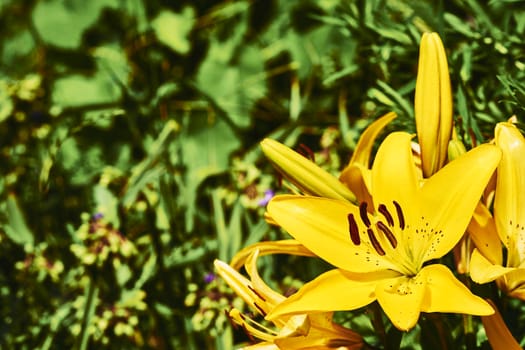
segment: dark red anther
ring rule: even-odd
[[[253,287],[249,285],[246,286],[255,294],[263,301],[265,302],[266,301],[264,297],[256,290]]]
[[[405,221],[402,209],[399,203],[395,201],[393,201],[394,206],[395,204],[397,214],[399,221],[399,225],[401,229],[404,229],[405,227]]]
[[[396,248],[397,244],[397,240],[395,236],[388,226],[383,223],[382,221],[378,221],[376,224],[377,228],[380,230],[381,230],[388,240],[393,248]]]
[[[355,220],[353,214],[349,213],[347,217],[348,219],[350,238],[355,245],[359,245],[360,243],[359,229]]]
[[[393,217],[392,216],[385,205],[384,204],[380,204],[378,208],[378,210],[385,218],[389,226],[393,227],[394,223]]]
[[[257,310],[261,313],[261,315],[265,316],[267,315],[265,311],[255,302],[253,304]]]
[[[367,204],[366,202],[362,202],[359,207],[361,219],[366,226],[366,227],[370,227],[371,225],[371,223],[368,217],[367,208]]]
[[[372,229],[368,228],[367,231],[369,239],[372,245],[378,254],[382,256],[385,255],[385,252],[381,246],[374,233]]]

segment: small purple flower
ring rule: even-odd
[[[275,193],[272,189],[268,189],[264,191],[264,196],[258,203],[259,206],[266,206],[271,199],[272,199],[275,194]]]
[[[102,219],[104,215],[102,213],[98,212],[98,213],[93,214],[92,219],[95,221]]]
[[[211,273],[207,273],[204,277],[204,282],[209,284],[210,283],[216,279],[216,275],[215,274],[210,272]]]

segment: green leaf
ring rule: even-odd
[[[8,92],[8,88],[6,83],[5,82],[0,80],[0,123],[2,122],[10,116],[13,111],[14,107],[14,105],[10,95]]]
[[[122,203],[128,209],[132,204],[140,190],[147,184],[162,175],[164,171],[163,166],[154,166],[159,157],[166,149],[168,143],[172,140],[173,132],[177,131],[179,126],[175,121],[171,120],[167,122],[157,138],[150,146],[148,156],[133,168],[129,179],[126,191],[122,198]]]
[[[53,87],[52,94],[52,102],[59,111],[64,108],[80,107],[87,105],[102,105],[117,102],[122,96],[121,87],[106,73],[98,72],[93,76],[86,76],[78,74],[73,74],[56,80]]]
[[[15,70],[24,72],[22,73],[27,75],[27,66],[20,63],[31,64],[34,56],[33,55],[35,48],[35,41],[29,30],[22,30],[15,35],[4,40],[3,46],[3,50],[1,50],[1,58],[3,65],[8,66],[2,68],[8,76]]]
[[[119,287],[123,287],[126,282],[133,276],[133,272],[132,271],[128,265],[119,262],[115,268],[115,274]]]
[[[152,21],[151,25],[159,41],[172,49],[177,53],[184,54],[188,53],[191,47],[191,44],[187,37],[193,27],[195,20],[195,14],[193,8],[189,7],[185,7],[180,14],[177,14],[167,10],[161,11],[156,18]]]
[[[93,191],[93,195],[96,205],[95,212],[103,214],[105,219],[116,227],[120,227],[120,221],[118,215],[118,200],[110,190],[106,187],[99,184],[94,186]]]
[[[147,282],[156,272],[157,274],[157,257],[152,250],[151,254],[148,259],[144,264],[142,267],[142,271],[140,276],[137,281],[136,281],[134,286],[133,289],[137,290],[141,289],[145,282]]]
[[[23,245],[34,245],[34,238],[32,233],[27,224],[23,214],[18,204],[17,197],[13,194],[9,194],[6,201],[7,209],[7,224],[4,228],[7,235],[12,241],[18,244]]]
[[[214,102],[218,105],[235,124],[240,127],[247,127],[250,123],[249,115],[252,108],[257,100],[265,96],[266,88],[264,65],[259,49],[252,46],[246,46],[238,54],[238,65],[231,65],[228,61],[230,57],[224,57],[225,52],[230,48],[229,48],[217,42],[213,43],[207,58],[202,64],[198,73],[197,80],[198,88],[212,98]]]
[[[180,198],[180,206],[187,206],[186,217],[186,232],[192,231],[193,226],[193,219],[196,212],[196,195],[198,187],[203,181],[210,176],[226,171],[229,167],[229,158],[231,153],[238,148],[240,142],[229,125],[220,118],[211,118],[205,114],[194,114],[188,120],[189,122],[179,139],[182,150],[183,157],[183,161],[187,170],[183,179],[182,192]]]
[[[99,16],[102,9],[106,7],[115,7],[119,4],[117,0],[92,0],[88,1],[78,0],[70,0],[66,1],[58,0],[38,1],[32,14],[34,25],[41,39],[48,44],[63,48],[72,49],[76,48],[80,45],[82,37],[84,31],[95,23]]]

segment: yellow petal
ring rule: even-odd
[[[260,252],[256,249],[248,258],[246,261],[245,267],[246,271],[250,277],[253,290],[257,292],[257,293],[264,302],[263,304],[268,304],[264,307],[265,311],[270,310],[276,305],[281,302],[286,298],[279,293],[273,290],[263,281],[258,273],[256,263]],[[263,307],[262,303],[258,302],[258,307]]]
[[[376,254],[370,254],[370,246],[363,241],[358,246],[352,242],[349,232],[348,214],[353,214],[357,219],[359,215],[359,208],[345,201],[315,197],[286,195],[281,195],[273,197],[266,208],[274,220],[297,240],[312,252],[333,265],[349,271],[366,272],[388,269],[397,269],[396,265],[389,260],[388,256],[380,256]]]
[[[403,276],[392,279],[384,280],[377,284],[375,291],[378,301],[384,311],[395,327],[401,330],[405,331],[414,327],[418,320],[421,308],[421,304],[424,296],[426,283],[424,274],[419,274],[414,277],[409,277]]]
[[[288,254],[302,256],[308,256],[312,257],[316,255],[310,251],[299,242],[291,239],[290,240],[268,241],[258,242],[247,247],[238,252],[231,260],[230,264],[234,269],[239,270],[246,261],[247,258],[257,249],[259,252],[259,256],[274,254]]]
[[[425,255],[424,261],[439,258],[449,252],[461,238],[467,227],[475,208],[486,185],[500,160],[501,154],[498,148],[492,145],[482,145],[477,147],[449,163],[432,177],[425,181],[422,190],[422,202],[421,213],[429,222],[430,226],[442,231],[441,234],[435,234]]]
[[[419,61],[415,95],[415,112],[418,140],[421,146],[423,173],[427,178],[443,166],[447,156],[447,151],[452,129],[452,99],[447,60],[443,45],[437,33],[424,33],[421,40]]]
[[[507,273],[497,280],[498,286],[509,294],[510,296],[524,300],[525,300],[525,268],[514,268],[513,270]]]
[[[277,336],[277,334],[274,330],[270,329],[263,325],[242,314],[238,309],[234,308],[228,312],[228,315],[232,321],[236,324],[241,325],[245,332],[251,336],[268,342],[272,342]]]
[[[522,195],[525,191],[525,139],[518,129],[512,123],[497,123],[495,130],[495,137],[496,145],[501,148],[503,155],[500,163],[498,167],[498,171],[494,209],[497,228],[502,240],[509,250],[507,266],[518,266],[521,261],[525,260],[525,196]]]
[[[427,288],[422,305],[421,310],[425,312],[442,312],[459,313],[477,315],[490,315],[495,312],[490,305],[481,298],[471,293],[467,287],[455,278],[451,271],[446,266],[439,264],[433,264],[423,268],[420,273],[426,273]]]
[[[260,144],[264,153],[281,174],[306,194],[329,198],[342,199],[350,201],[355,201],[355,195],[335,177],[330,174],[305,157],[286,146],[272,139],[264,139]]]
[[[379,134],[391,121],[397,117],[396,113],[392,112],[389,112],[376,120],[372,123],[365,129],[361,135],[354,151],[348,165],[358,163],[368,168],[370,164],[370,156],[376,139]],[[340,177],[344,177],[344,170]]]
[[[492,263],[502,265],[502,245],[496,230],[495,222],[490,212],[485,205],[479,202],[475,210],[467,229],[473,241],[480,252]]]
[[[376,299],[374,292],[376,280],[372,279],[363,281],[356,281],[348,278],[348,274],[340,269],[334,269],[322,274],[299,289],[299,291],[274,308],[266,318],[270,320],[286,314],[309,313],[322,311],[351,310],[359,308],[369,304]]]
[[[355,195],[359,203],[363,202],[367,202],[372,208],[373,202],[370,192],[371,184],[371,171],[365,166],[358,163],[354,163],[347,166],[343,172],[340,177],[341,182],[345,184]]]
[[[263,342],[252,345],[243,347],[238,350],[281,350],[279,349],[281,348],[274,343],[266,342]]]
[[[414,163],[411,147],[411,135],[404,132],[395,132],[388,135],[380,146],[376,155],[372,169],[372,196],[376,207],[381,204],[390,205],[394,199],[405,209],[408,217],[413,217],[416,210],[419,207],[416,193],[419,189],[419,178]]]
[[[522,350],[521,346],[517,342],[507,327],[501,315],[495,305],[492,301],[488,300],[488,301],[494,309],[495,313],[490,316],[482,316],[481,319],[483,324],[490,344],[493,350]]]
[[[513,268],[504,267],[500,265],[494,264],[481,254],[479,250],[475,249],[471,255],[470,268],[470,277],[474,282],[482,284],[493,281],[498,278],[511,271],[515,269]]]
[[[250,281],[228,265],[220,260],[216,259],[214,265],[217,272],[234,291],[239,296],[247,303],[252,306],[261,314],[265,314],[269,312],[270,308],[262,297],[255,292]],[[258,307],[255,306],[256,303]],[[284,299],[283,295],[282,299]]]
[[[362,349],[363,344],[363,340],[361,336],[353,331],[332,322],[332,312],[326,313],[322,313],[309,313],[307,317],[310,319],[310,327],[306,336],[300,336],[281,338],[276,339],[275,342],[282,349],[326,349],[326,350],[343,347],[348,350],[353,349]]]

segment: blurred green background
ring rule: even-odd
[[[295,148],[311,149],[318,164],[335,174],[347,162],[361,130],[373,119],[393,109],[400,116],[390,128],[414,130],[413,99],[420,33],[437,30],[447,49],[454,95],[456,128],[460,137],[468,146],[491,139],[494,124],[516,114],[523,121],[525,61],[525,3],[521,1],[312,0],[190,1],[132,0],[0,0],[0,349],[230,349],[249,338],[231,327],[223,311],[238,300],[213,274],[213,258],[227,261],[241,248],[256,241],[287,237],[284,233],[269,227],[263,220],[264,202],[271,194],[286,190],[257,147],[263,137],[273,137]],[[261,273],[276,289],[291,290],[327,266],[302,258],[265,258]],[[524,320],[521,315],[507,315],[513,330]]]

